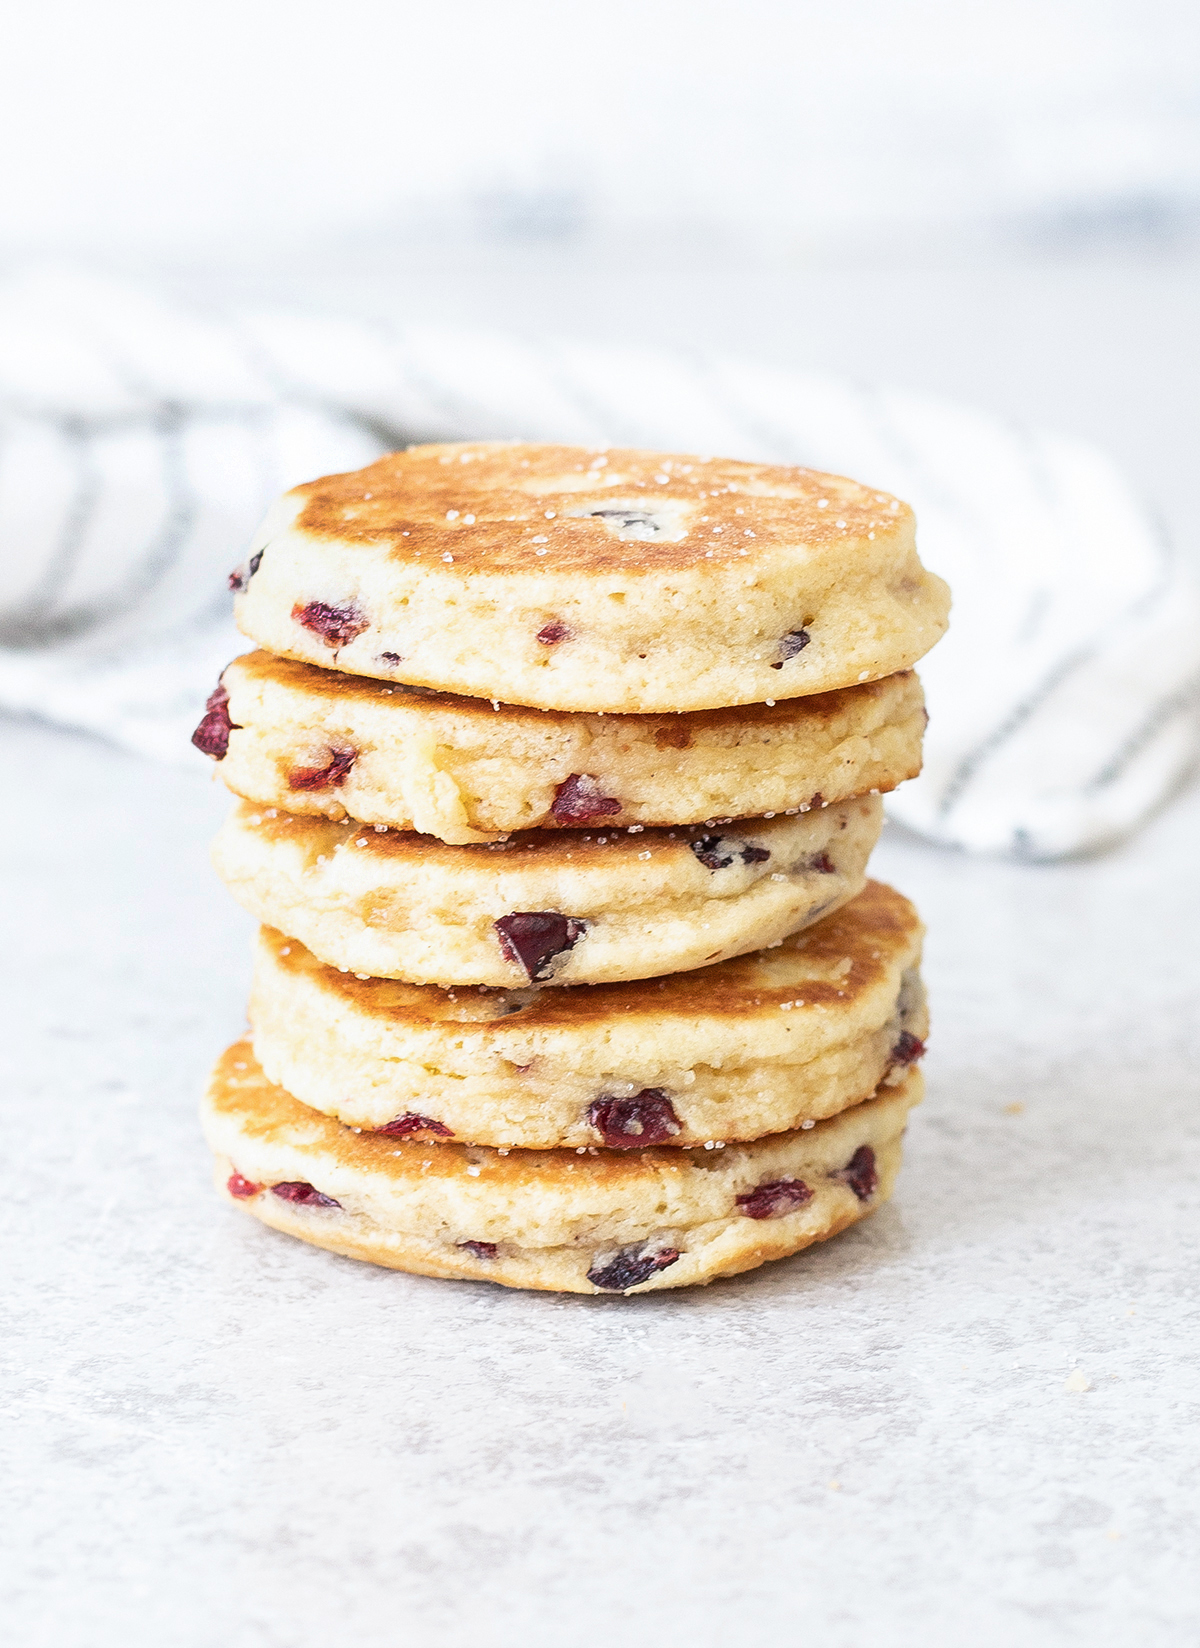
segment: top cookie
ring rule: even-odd
[[[920,565],[909,506],[852,481],[801,468],[625,450],[508,443],[465,443],[411,448],[363,469],[298,486],[271,508],[234,583],[238,626],[270,652],[351,673],[552,710],[642,713],[716,708],[805,696],[881,678],[912,666],[947,628],[947,585]]]

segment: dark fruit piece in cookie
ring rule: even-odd
[[[874,1150],[869,1145],[863,1145],[856,1150],[845,1167],[831,1176],[846,1184],[860,1201],[868,1199],[874,1191],[878,1183]]]
[[[837,874],[837,868],[827,852],[822,852],[811,855],[797,867],[806,871],[824,874]]]
[[[808,631],[802,628],[783,637],[780,643],[781,659],[770,666],[775,669],[781,669],[784,663],[797,655],[809,644],[811,637]]]
[[[620,813],[622,809],[621,800],[602,794],[598,780],[593,775],[573,773],[557,788],[551,811],[555,819],[561,824],[582,824]]]
[[[728,867],[737,859],[746,864],[765,862],[771,857],[769,849],[759,847],[735,837],[708,835],[693,841],[690,847],[701,864],[713,871]]]
[[[737,1195],[736,1202],[739,1212],[748,1217],[759,1220],[781,1217],[810,1201],[815,1193],[802,1181],[791,1177],[764,1183],[750,1192]]]
[[[554,959],[570,950],[586,932],[588,923],[554,912],[516,912],[494,921],[501,949],[506,959],[521,966],[531,981],[543,981],[552,976]]]
[[[924,1054],[926,1050],[924,1041],[907,1031],[902,1031],[891,1053],[892,1061],[901,1064],[910,1064],[919,1060]]]
[[[587,1119],[600,1135],[604,1145],[614,1149],[632,1149],[666,1142],[681,1130],[681,1125],[668,1095],[661,1089],[646,1089],[634,1096],[625,1098],[604,1096],[592,1102],[587,1111]]]
[[[191,741],[195,747],[216,760],[222,760],[227,753],[229,737],[232,730],[242,730],[232,722],[228,710],[228,692],[219,682],[206,702],[205,713],[191,737]]]
[[[568,626],[561,620],[555,619],[543,627],[537,634],[537,641],[546,646],[553,646],[565,640],[572,638],[572,633]]]
[[[477,1259],[495,1259],[497,1252],[497,1244],[483,1241],[468,1240],[457,1244],[458,1248],[470,1251]]]
[[[244,592],[248,587],[250,581],[259,568],[263,557],[263,551],[259,550],[250,559],[246,571],[239,568],[229,575],[228,586],[234,593]]]
[[[320,601],[312,601],[305,604],[298,603],[293,606],[291,615],[294,620],[318,636],[332,650],[348,644],[369,627],[368,621],[356,606],[339,607]]]
[[[227,1182],[227,1191],[237,1199],[249,1199],[257,1195],[263,1188],[262,1184],[253,1182],[234,1171],[230,1176]]]
[[[334,1199],[316,1190],[311,1184],[301,1181],[275,1183],[271,1188],[273,1194],[284,1200],[300,1206],[341,1208],[341,1204]]]
[[[680,1256],[678,1249],[668,1248],[646,1251],[643,1244],[621,1250],[602,1264],[594,1264],[586,1274],[594,1286],[609,1291],[624,1291],[640,1284],[657,1272],[675,1263]]]
[[[453,1131],[440,1121],[411,1112],[407,1112],[374,1131],[382,1135],[404,1138],[419,1134],[431,1134],[437,1137],[453,1137]]]
[[[358,752],[352,749],[331,749],[329,762],[323,767],[296,768],[288,775],[288,787],[293,790],[316,791],[339,786],[345,781],[357,758]]]

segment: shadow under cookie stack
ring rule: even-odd
[[[833,1235],[875,1210],[891,1194],[928,1025],[918,969],[922,928],[909,902],[864,874],[883,819],[880,795],[919,771],[925,715],[914,664],[946,629],[948,590],[918,562],[909,507],[846,479],[795,468],[624,450],[480,443],[421,447],[294,489],[272,509],[234,583],[239,626],[260,647],[228,666],[194,737],[240,799],[214,845],[215,866],[234,895],[260,922],[248,1037],[219,1060],[203,1109],[222,1194],[272,1227],[341,1254],[423,1274],[581,1293],[639,1294],[735,1274]]]

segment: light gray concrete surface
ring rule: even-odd
[[[901,838],[884,839],[876,868],[917,899],[929,922],[928,973],[935,1014],[928,1101],[912,1123],[908,1161],[894,1205],[830,1246],[705,1290],[624,1302],[529,1295],[379,1272],[298,1245],[215,1203],[194,1112],[206,1064],[243,1023],[249,923],[215,885],[204,852],[224,799],[206,776],[162,769],[70,735],[12,723],[3,730],[4,771],[38,774],[39,808],[5,815],[10,920],[4,952],[6,1152],[9,1592],[3,1614],[21,1645],[414,1643],[703,1644],[808,1638],[829,1644],[1194,1643],[1197,1624],[1196,1177],[1200,791],[1179,802],[1126,851],[1088,864],[1038,870],[946,856]]]
[[[827,1648],[1194,1644],[1200,1624],[1196,1252],[1200,991],[1200,790],[1192,789],[1121,852],[1085,863],[1038,869],[951,856],[889,833],[873,867],[917,899],[930,928],[927,969],[935,1015],[927,1103],[915,1116],[897,1198],[882,1214],[824,1248],[710,1289],[627,1301],[534,1296],[379,1272],[291,1243],[214,1201],[194,1110],[209,1060],[243,1025],[249,923],[214,882],[204,851],[225,804],[205,765],[174,771],[30,722],[0,722],[2,771],[36,800],[9,805],[2,819],[6,1321],[5,1636],[23,1648],[316,1648],[316,1644],[684,1648],[796,1639]],[[865,272],[825,284],[826,364],[860,312],[843,366],[904,378],[908,335],[928,388],[958,387],[983,405],[1007,405],[1104,440],[1188,523],[1191,401],[1175,352],[1197,333],[1171,272],[1114,286],[1029,281],[1023,321],[1002,276],[946,276],[932,296]],[[713,306],[707,341],[762,349],[784,318],[784,284],[743,323],[756,289],[712,282],[679,298],[669,344]],[[1102,366],[1066,393],[1107,332],[1118,338],[1120,390],[1104,391]],[[592,336],[583,275],[545,323]],[[492,320],[479,278],[461,321]],[[539,293],[506,276],[524,325]],[[668,296],[647,279],[644,327]],[[806,358],[794,328],[780,354]]]

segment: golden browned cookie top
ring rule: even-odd
[[[543,733],[546,727],[577,726],[579,712],[539,709],[399,683],[390,688],[378,679],[323,669],[258,648],[235,658],[226,670],[252,688],[282,688],[307,704],[310,715],[324,715],[327,705],[380,705],[382,694],[393,693],[396,708],[419,710],[430,717],[440,712],[493,729],[515,727]],[[797,700],[743,705],[684,713],[613,714],[610,719],[617,735],[653,738],[660,750],[687,750],[705,733],[754,731],[773,732],[781,726],[810,726],[844,720],[885,695],[906,692],[920,708],[920,689],[910,670],[882,680],[816,694]],[[598,721],[589,721],[589,729],[600,730]]]
[[[640,1184],[662,1184],[734,1168],[757,1144],[733,1146],[719,1155],[700,1150],[657,1145],[636,1150],[513,1149],[502,1153],[485,1146],[424,1141],[357,1131],[297,1102],[286,1090],[266,1080],[249,1040],[230,1046],[215,1064],[205,1102],[210,1118],[233,1118],[244,1141],[319,1157],[327,1172],[374,1175],[395,1185],[485,1180],[478,1188],[488,1193],[553,1191],[572,1199],[599,1189],[617,1189],[636,1194]],[[920,1095],[920,1073],[908,1070],[898,1086],[853,1109],[864,1118],[899,1101],[905,1109]],[[757,1143],[759,1149],[786,1147],[797,1135],[777,1136]],[[836,1121],[814,1131],[814,1147],[835,1132]]]
[[[273,506],[234,579],[240,628],[269,651],[330,669],[540,709],[632,714],[700,710],[807,696],[878,679],[911,667],[947,627],[948,590],[917,558],[911,509],[883,492],[803,468],[613,449],[478,443],[412,448],[351,474],[326,477],[295,489]]]
[[[928,1017],[918,971],[922,928],[911,906],[893,890],[870,882],[855,901],[773,948],[685,975],[571,990],[422,987],[357,977],[321,963],[299,941],[267,927],[260,930],[249,1013],[256,1055],[268,1075],[305,1103],[354,1126],[506,1147],[689,1145],[751,1138],[815,1124],[898,1078],[924,1051]]]
[[[426,983],[521,987],[531,982],[594,983],[657,977],[774,944],[856,895],[883,820],[880,799],[868,796],[798,814],[738,824],[635,831],[530,830],[488,845],[447,845],[430,837],[237,804],[213,845],[214,864],[236,898],[263,922],[297,938],[326,963],[373,977]]]
[[[831,1010],[839,1021],[854,1022],[860,1001],[876,989],[901,958],[906,966],[918,952],[923,928],[914,906],[893,888],[870,880],[855,899],[771,949],[757,951],[690,972],[634,982],[586,985],[569,990],[545,988],[516,992],[484,987],[451,990],[384,979],[362,979],[320,964],[302,944],[273,929],[265,929],[261,938],[282,974],[310,975],[323,989],[374,1018],[466,1025],[500,1025],[530,1038],[542,1029],[593,1029],[619,1019],[644,1018],[656,1037],[682,1034],[698,1019],[778,1020],[781,1009],[808,1008],[812,1014]]]
[[[825,548],[912,524],[912,511],[898,499],[845,478],[798,467],[617,448],[589,451],[572,446],[482,443],[421,446],[386,456],[360,471],[317,479],[293,490],[302,503],[293,526],[321,541],[381,547],[397,561],[418,562],[450,553],[461,570],[526,570],[540,558],[547,569],[588,573],[665,572],[702,563],[761,558],[775,548]]]
[[[215,1178],[223,1197],[268,1225],[343,1255],[429,1275],[487,1280],[511,1286],[586,1293],[628,1293],[701,1283],[784,1256],[842,1230],[886,1202],[895,1180],[906,1113],[921,1097],[921,1077],[910,1069],[897,1084],[815,1126],[724,1148],[564,1149],[496,1149],[359,1133],[307,1108],[265,1077],[248,1043],[240,1043],[217,1064],[202,1110],[204,1130],[215,1157]]]

